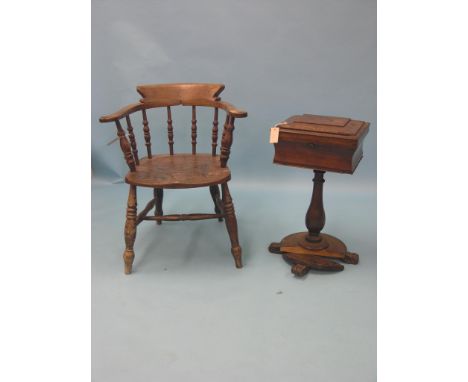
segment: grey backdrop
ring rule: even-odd
[[[216,1],[92,0],[92,87],[93,249],[93,381],[203,380],[208,381],[262,380],[375,381],[376,117],[376,5],[374,0]],[[230,165],[233,176],[231,189],[239,218],[239,232],[246,259],[243,271],[234,270],[224,226],[212,221],[139,226],[136,245],[135,274],[126,278],[122,272],[123,228],[127,187],[121,181],[127,169],[118,145],[105,145],[116,136],[113,124],[99,125],[98,118],[138,99],[136,84],[169,82],[220,82],[226,85],[222,98],[249,112],[248,118],[237,121]],[[351,250],[361,253],[361,264],[336,274],[313,273],[303,280],[294,279],[281,259],[266,252],[268,243],[294,231],[304,230],[304,215],[311,194],[311,171],[272,165],[273,149],[268,142],[270,126],[293,114],[306,113],[346,116],[371,122],[371,129],[364,146],[364,158],[353,176],[327,173],[325,187],[326,231],[343,239]],[[206,190],[166,192],[165,210],[209,212],[213,206]],[[190,151],[190,118],[187,111],[175,111],[175,151]],[[149,113],[155,151],[167,151],[164,115],[158,111]],[[200,146],[209,150],[210,116],[202,111],[198,117]],[[143,190],[139,195],[139,206],[143,206],[150,195]],[[134,127],[138,130],[141,120],[135,119]]]

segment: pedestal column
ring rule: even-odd
[[[305,217],[305,223],[308,230],[308,234],[299,244],[304,248],[314,250],[323,249],[329,247],[327,242],[320,233],[324,227],[326,218],[323,203],[323,183],[325,182],[324,177],[325,171],[314,170],[315,175],[313,179],[314,186],[311,201]]]

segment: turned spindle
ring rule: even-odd
[[[124,158],[125,158],[127,164],[132,172],[136,171],[136,168],[134,159],[131,151],[131,147],[129,142],[121,125],[119,120],[115,121],[118,132],[117,133],[119,140],[120,146],[124,154]]]
[[[142,108],[143,126],[144,136],[146,148],[147,148],[147,152],[148,158],[152,158],[151,147],[151,139],[149,126],[147,118],[146,110]]]
[[[221,144],[221,156],[220,154],[221,167],[226,167],[230,154],[230,149],[233,142],[234,119],[234,118],[228,115],[226,117],[226,123],[225,121],[223,132]]]
[[[192,117],[191,126],[192,150],[192,154],[196,154],[196,147],[197,141],[196,143],[197,133],[197,128],[196,111],[196,107],[194,106],[192,106]]]
[[[218,108],[215,108],[214,111],[214,116],[212,132],[212,155],[214,156],[216,155],[216,151],[218,138],[218,123],[219,125],[218,118]]]
[[[134,133],[130,118],[127,114],[126,119],[128,134],[133,155],[136,165],[139,165],[139,161],[137,145]]]
[[[173,139],[174,135],[173,131],[172,118],[171,107],[169,106],[167,106],[167,123],[168,137],[168,141],[170,153],[170,155],[173,155],[174,154],[173,149],[174,141]]]

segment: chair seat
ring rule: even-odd
[[[127,183],[138,186],[142,186],[156,188],[187,188],[200,187],[223,183],[229,180],[231,176],[229,168],[221,168],[219,156],[213,156],[210,154],[178,154],[168,155],[154,155],[151,159],[147,158],[140,159],[140,163],[136,168],[136,172],[128,172],[125,179]]]

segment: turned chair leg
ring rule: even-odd
[[[214,204],[214,210],[216,214],[220,214],[221,213],[221,209],[219,207],[220,203],[221,205],[220,191],[218,185],[213,185],[209,187],[211,196]],[[218,218],[218,221],[222,222],[223,220],[223,218]]]
[[[234,207],[227,183],[223,183],[222,186],[222,196],[223,208],[225,216],[225,221],[226,225],[229,235],[231,243],[231,252],[234,258],[236,267],[238,268],[242,268],[242,250],[239,244],[238,238],[238,234],[237,221],[235,214]]]
[[[161,188],[154,188],[153,191],[154,196],[155,200],[155,211],[154,216],[162,216],[163,214],[162,203],[163,205],[163,189]],[[157,224],[160,225],[162,224],[162,221],[157,221]]]
[[[125,268],[125,274],[130,274],[132,271],[132,267],[135,255],[133,248],[136,236],[136,223],[137,201],[136,186],[130,185],[126,215],[126,220],[124,232],[126,248],[123,256],[124,260]]]

